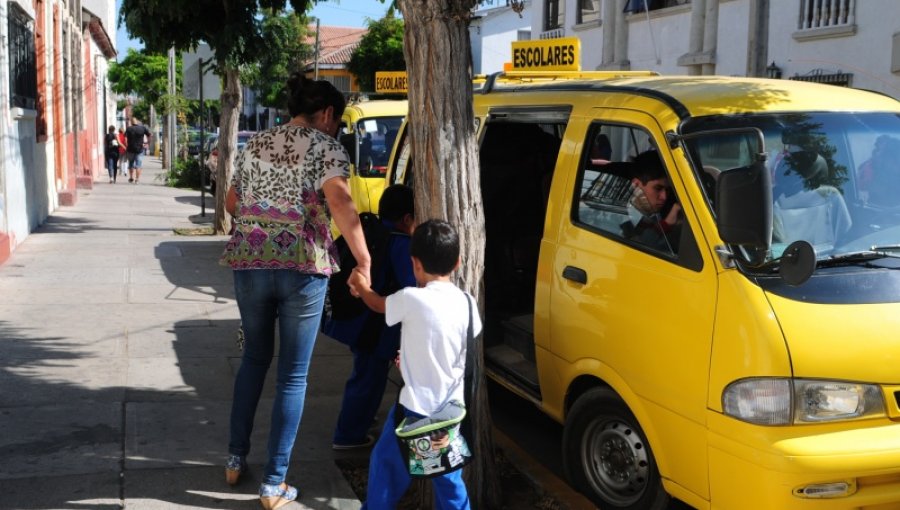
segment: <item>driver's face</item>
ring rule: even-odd
[[[646,204],[649,209],[646,213],[650,214],[659,212],[666,203],[668,190],[668,178],[661,178],[659,179],[651,180],[646,183],[642,183],[637,179],[634,180],[635,186],[641,190],[646,200]]]

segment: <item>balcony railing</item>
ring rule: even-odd
[[[838,27],[851,25],[855,25],[855,11],[857,0],[801,0],[801,6],[798,24],[798,30],[804,30],[831,27]]]
[[[555,29],[544,31],[540,33],[540,39],[549,39],[560,38],[565,36],[565,29],[561,27]]]

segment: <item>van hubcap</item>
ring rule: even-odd
[[[647,454],[647,450],[642,439],[627,423],[617,420],[605,421],[597,421],[589,429],[584,442],[583,457],[589,480],[596,490],[604,495],[608,500],[624,506],[632,504],[641,497],[648,484],[650,462]]]

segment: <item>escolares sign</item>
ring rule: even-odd
[[[512,41],[512,71],[580,71],[580,39],[573,37],[526,41]]]
[[[375,73],[375,92],[385,94],[407,94],[407,75],[406,71],[388,72],[380,71]]]

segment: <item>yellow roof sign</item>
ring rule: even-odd
[[[391,72],[382,72],[375,73],[375,90],[377,93],[394,94],[407,94],[407,72],[403,71]]]
[[[538,70],[547,71],[580,71],[580,40],[575,37],[512,42],[512,71],[530,70],[534,71]]]

